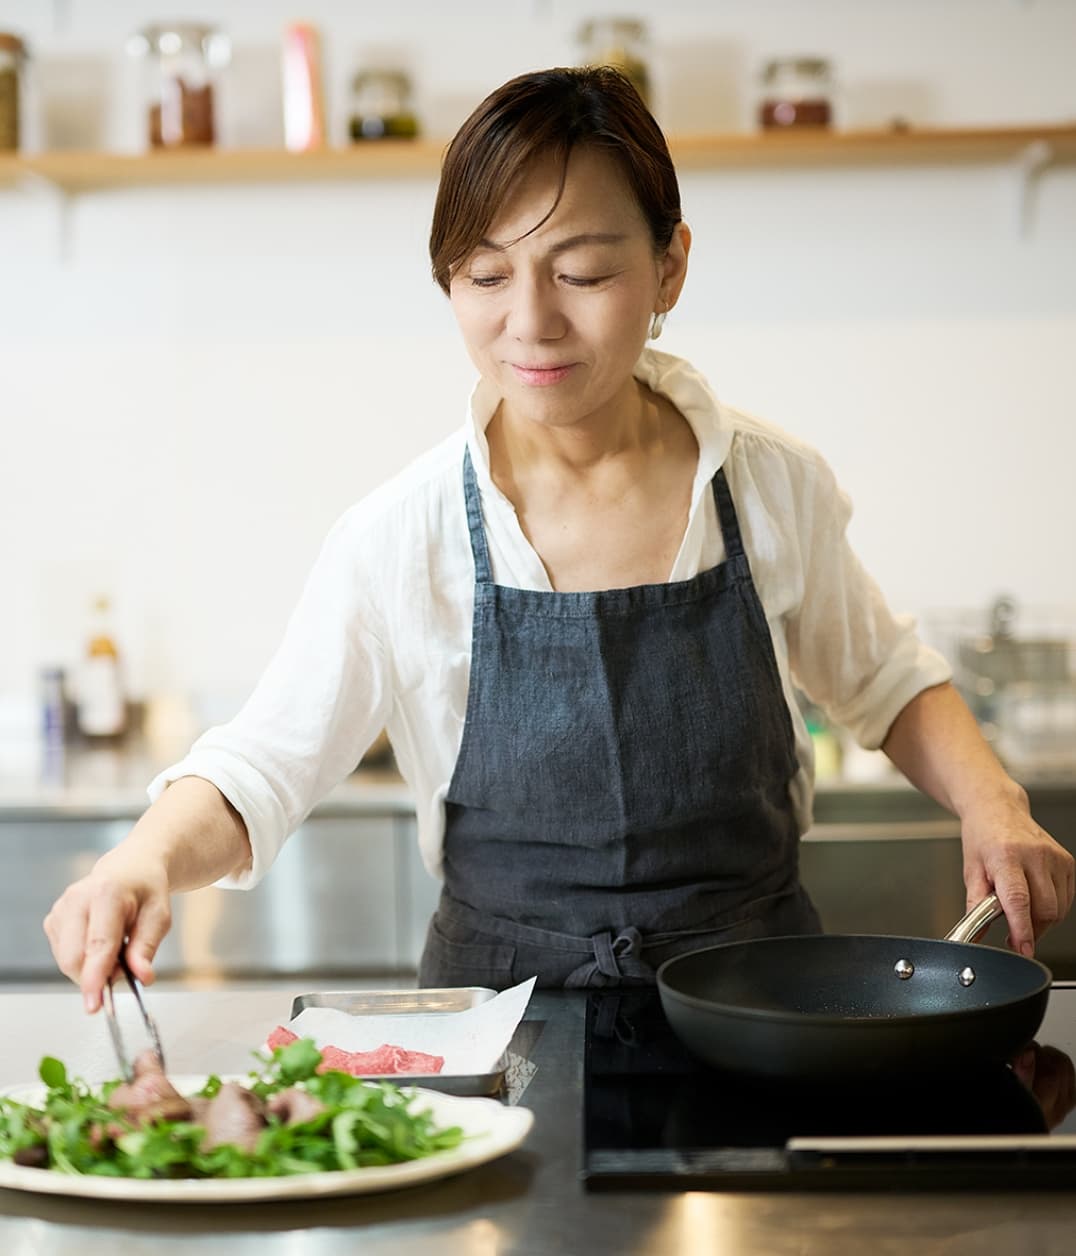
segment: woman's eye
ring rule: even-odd
[[[611,276],[606,274],[595,276],[576,274],[561,274],[559,278],[561,282],[573,287],[594,287],[608,280]],[[489,289],[502,285],[508,281],[509,276],[501,274],[472,274],[467,277],[471,287]]]

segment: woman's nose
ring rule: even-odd
[[[507,330],[512,337],[524,343],[530,343],[559,338],[564,334],[566,321],[554,286],[539,279],[518,279],[513,285],[507,319]]]

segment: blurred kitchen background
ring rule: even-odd
[[[856,504],[851,540],[895,607],[917,616],[925,635],[947,653],[984,728],[1029,790],[1039,822],[1076,847],[1076,565],[1068,554],[1076,531],[1076,74],[1076,3],[1060,0],[664,0],[660,5],[544,0],[406,0],[398,5],[167,0],[0,0],[0,586],[8,592],[0,636],[0,979],[44,979],[50,972],[39,919],[61,888],[131,827],[152,772],[238,706],[270,656],[326,530],[347,506],[460,423],[473,374],[425,252],[440,148],[486,92],[517,72],[592,59],[616,60],[637,74],[681,161],[683,208],[695,236],[689,281],[659,347],[691,357],[726,401],[764,416],[823,449]],[[254,895],[205,891],[184,902],[163,965],[179,977],[412,971],[436,888],[418,864],[408,795],[380,745],[368,766],[326,801]],[[963,910],[956,825],[812,713],[819,763],[818,823],[805,847],[805,871],[831,928],[943,933]],[[1058,975],[1076,976],[1076,924],[1043,949]],[[942,131],[907,155],[886,140]],[[798,150],[772,146],[810,135],[826,140]],[[410,143],[414,157],[377,161]]]

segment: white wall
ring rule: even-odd
[[[0,190],[0,583],[0,695],[32,695],[37,666],[76,659],[87,597],[100,588],[114,594],[137,693],[185,689],[210,718],[226,713],[252,682],[272,649],[325,529],[345,506],[459,422],[471,374],[442,296],[429,279],[425,247],[434,181],[423,179],[377,183],[111,191],[78,197],[69,207],[65,248],[59,206],[41,190]],[[979,606],[1003,589],[1025,602],[1076,605],[1076,497],[1069,484],[1076,461],[1076,165],[1052,168],[1037,188],[1028,232],[1017,230],[1014,168],[985,165],[698,173],[683,176],[684,212],[696,231],[691,277],[661,346],[694,357],[726,399],[769,418],[824,448],[857,504],[852,538],[897,607]],[[838,64],[846,125],[880,124],[894,114],[932,125],[1076,120],[1076,5],[1066,0],[712,0],[667,0],[650,11],[658,115],[673,133],[748,125],[754,67],[771,52],[824,51]],[[301,8],[325,34],[336,134],[343,134],[348,72],[383,48],[400,50],[421,88],[417,99],[429,134],[446,135],[487,90],[515,72],[575,58],[574,32],[582,17],[622,4],[541,2],[355,4],[307,2]],[[53,102],[43,135],[121,148],[137,145],[136,80],[121,51],[124,36],[161,10],[145,0],[0,1],[0,27],[22,30],[35,49],[40,91]],[[237,143],[275,143],[279,129],[275,41],[292,5],[171,2],[169,14],[216,17],[237,39],[232,94],[225,100],[224,135]],[[107,88],[96,112],[79,84]],[[54,105],[66,83],[67,112]]]

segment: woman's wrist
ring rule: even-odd
[[[1010,776],[998,765],[996,769],[971,782],[965,794],[954,794],[952,800],[954,812],[962,822],[966,823],[981,815],[1015,811],[1023,815],[1030,815],[1029,797],[1024,787]]]
[[[125,891],[141,897],[147,893],[171,894],[171,881],[167,859],[164,852],[139,839],[132,833],[125,841],[99,857],[90,874],[90,880],[125,887]]]

